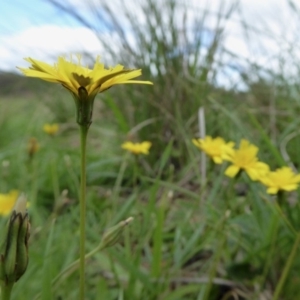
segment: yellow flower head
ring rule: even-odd
[[[235,143],[231,142],[226,143],[223,138],[219,137],[215,138],[212,138],[211,136],[207,136],[203,139],[193,139],[192,141],[194,145],[203,151],[209,156],[211,157],[216,164],[221,164],[226,156],[233,151],[234,144]]]
[[[248,141],[242,138],[239,149],[235,150],[228,154],[229,155],[225,158],[233,164],[224,171],[226,175],[233,178],[237,175],[240,170],[245,170],[248,175],[251,179],[251,180],[255,181],[259,179],[269,172],[269,166],[266,164],[258,160],[257,155],[259,149]]]
[[[270,194],[277,194],[280,190],[283,191],[289,191],[296,190],[298,187],[299,182],[300,184],[300,174],[296,175],[292,170],[290,167],[283,167],[276,170],[277,171],[270,172],[265,176],[259,179],[267,188],[267,193]]]
[[[118,65],[109,68],[105,68],[98,56],[92,69],[81,65],[81,56],[77,55],[78,62],[74,62],[71,55],[70,62],[64,57],[59,57],[57,63],[52,66],[46,63],[30,58],[24,58],[31,64],[31,68],[19,68],[26,76],[39,78],[46,81],[60,84],[70,91],[75,101],[77,112],[77,123],[81,126],[89,127],[92,121],[93,105],[94,100],[97,94],[102,92],[117,84],[135,83],[140,84],[153,84],[149,81],[131,80],[141,75],[141,69],[124,69],[123,65]]]
[[[53,136],[57,133],[59,129],[59,125],[55,123],[51,124],[46,123],[45,125],[44,123],[43,130],[43,131],[49,135]]]
[[[6,215],[10,214],[10,213],[14,207],[15,204],[18,198],[19,192],[15,190],[13,190],[6,194],[0,194],[0,215]]]
[[[57,63],[52,66],[46,63],[30,58],[24,58],[31,64],[31,68],[19,68],[26,76],[39,78],[46,81],[61,84],[75,95],[80,96],[79,88],[83,88],[86,90],[88,97],[93,96],[94,98],[96,94],[104,91],[114,85],[119,84],[133,83],[144,84],[152,84],[150,81],[131,80],[141,75],[141,69],[126,69],[121,65],[117,65],[113,67],[107,68],[100,62],[100,58],[98,56],[92,69],[81,65],[81,56],[77,55],[78,62],[74,62],[71,55],[70,62],[64,57],[59,57]]]
[[[127,150],[132,153],[136,155],[141,154],[149,155],[149,150],[152,144],[148,141],[143,141],[145,142],[139,143],[126,142],[121,145],[121,148]]]

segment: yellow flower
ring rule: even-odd
[[[89,127],[92,121],[93,105],[96,95],[108,89],[112,86],[118,84],[136,83],[139,84],[153,84],[149,81],[131,80],[141,75],[141,69],[126,69],[121,65],[117,65],[106,69],[97,56],[93,69],[81,65],[81,56],[77,55],[78,62],[76,64],[72,59],[72,55],[69,62],[65,57],[59,57],[57,63],[52,66],[46,63],[30,58],[24,58],[31,64],[31,68],[19,68],[26,76],[39,78],[46,81],[60,84],[72,93],[77,109],[77,122],[80,126]]]
[[[0,215],[9,215],[12,210],[18,198],[19,192],[20,191],[14,190],[13,190],[6,194],[0,194]]]
[[[267,193],[270,194],[277,194],[280,190],[289,191],[296,190],[298,187],[299,182],[300,184],[300,174],[296,175],[292,170],[290,167],[283,167],[271,172],[270,172],[265,176],[260,179],[260,180],[267,188]]]
[[[43,130],[43,131],[49,135],[53,136],[54,135],[58,132],[59,128],[59,125],[55,123],[51,124],[46,123],[45,125],[44,123]]]
[[[97,56],[93,69],[88,68],[81,65],[81,56],[77,54],[78,63],[73,62],[72,55],[69,62],[65,57],[59,57],[57,63],[52,66],[46,63],[30,58],[24,58],[31,64],[31,68],[19,68],[26,76],[39,78],[43,80],[61,84],[75,95],[80,96],[79,88],[84,88],[89,96],[93,95],[94,96],[98,93],[102,92],[114,85],[119,84],[133,83],[144,84],[152,84],[150,81],[130,80],[141,75],[141,69],[124,69],[124,66],[118,65],[106,69],[102,63],[100,63],[100,58]]]
[[[221,164],[226,156],[227,153],[230,152],[229,153],[233,151],[234,144],[235,143],[231,142],[226,143],[223,138],[219,137],[213,139],[211,136],[207,136],[203,139],[193,139],[192,141],[194,145],[203,151],[209,156],[211,157],[216,164]]]
[[[136,155],[141,154],[149,155],[149,150],[152,144],[148,141],[143,141],[145,142],[139,143],[126,142],[121,145],[121,149],[122,148],[129,151],[130,152]]]
[[[257,155],[259,149],[248,141],[242,138],[239,149],[235,150],[228,154],[228,155],[225,159],[231,162],[233,164],[225,170],[225,175],[233,178],[237,175],[240,170],[245,170],[249,177],[254,181],[258,180],[269,172],[269,166],[266,164],[258,160]]]

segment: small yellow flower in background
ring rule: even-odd
[[[121,145],[121,148],[127,150],[132,153],[136,155],[141,154],[149,155],[149,150],[152,144],[148,141],[143,141],[145,142],[139,143],[126,142]]]
[[[248,141],[243,138],[240,143],[239,149],[235,150],[228,154],[228,155],[225,159],[231,162],[233,164],[225,170],[225,175],[233,178],[238,174],[240,170],[244,170],[253,181],[258,180],[269,172],[269,166],[266,164],[258,160],[257,155],[259,149]]]
[[[103,92],[112,86],[118,84],[134,83],[141,84],[153,84],[149,81],[135,80],[130,80],[141,75],[141,69],[124,69],[124,66],[118,65],[106,69],[100,61],[99,55],[96,59],[93,69],[88,68],[81,65],[81,55],[76,55],[78,62],[74,62],[71,55],[69,62],[65,57],[59,57],[57,63],[52,66],[44,62],[30,58],[24,58],[31,64],[31,68],[19,68],[26,76],[39,78],[46,81],[62,84],[66,88],[74,94],[80,97],[79,88],[83,87],[87,92],[88,96]]]
[[[235,143],[231,142],[226,143],[224,139],[220,137],[214,138],[213,139],[211,136],[207,136],[203,139],[193,139],[192,141],[194,145],[203,151],[209,156],[211,157],[216,164],[221,164],[228,153],[229,151],[229,153],[233,151],[234,144]]]
[[[46,123],[46,124],[43,125],[43,131],[49,135],[53,136],[57,133],[59,129],[59,125],[55,123],[51,124]]]
[[[33,157],[35,153],[39,151],[40,147],[40,146],[36,138],[32,137],[31,137],[28,142],[27,149],[30,159],[31,158]]]
[[[17,200],[19,195],[19,191],[15,190],[13,190],[6,194],[0,194],[0,215],[6,215],[10,214]]]
[[[290,167],[283,167],[271,172],[270,172],[265,176],[259,179],[267,188],[267,193],[270,194],[276,194],[280,191],[292,191],[297,189],[300,182],[300,174],[295,174]]]

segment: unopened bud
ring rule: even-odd
[[[9,220],[8,227],[7,235],[4,244],[3,253],[1,254],[0,269],[0,279],[6,282],[14,283],[23,275],[26,270],[28,262],[28,249],[29,229],[29,225],[28,214],[26,210],[26,199],[24,195],[20,195],[16,203],[12,213]]]
[[[131,217],[127,219],[118,223],[118,224],[110,228],[105,231],[101,241],[102,248],[106,248],[112,246],[118,242],[120,238],[121,233],[123,232],[123,228],[131,222],[133,221],[133,217]]]
[[[7,235],[5,251],[4,258],[4,272],[6,279],[7,282],[15,282],[15,268],[17,263],[16,260],[17,246],[18,234],[21,222],[21,218],[19,214],[18,216],[14,210],[9,221],[9,226]]]
[[[24,274],[27,268],[28,262],[28,244],[30,224],[29,223],[29,217],[27,213],[26,214],[23,219],[20,228],[18,238],[17,258],[16,273],[16,281]]]
[[[34,154],[40,149],[40,146],[36,138],[32,137],[31,139],[30,137],[27,147],[28,154],[30,159],[33,158]]]

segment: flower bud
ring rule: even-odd
[[[27,268],[28,262],[28,247],[29,231],[29,227],[30,227],[28,214],[26,212],[26,214],[23,219],[20,228],[18,238],[17,259],[16,258],[17,263],[16,268],[16,281],[24,274]]]
[[[29,140],[27,147],[27,151],[30,159],[32,159],[36,152],[38,152],[40,148],[40,146],[36,138],[32,137]]]
[[[29,223],[28,214],[26,210],[26,199],[24,195],[20,195],[16,203],[12,213],[9,220],[8,225],[7,235],[4,244],[3,253],[1,254],[0,265],[0,279],[8,283],[14,283],[23,275],[26,270],[28,263],[28,250],[29,228]]]
[[[123,232],[123,228],[132,221],[133,221],[133,218],[131,217],[127,219],[118,223],[118,224],[106,230],[101,240],[102,249],[112,246],[118,242],[121,234]]]

